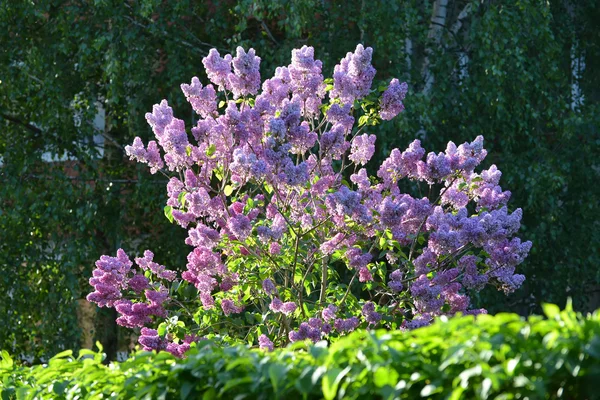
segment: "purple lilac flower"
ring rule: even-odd
[[[157,138],[163,137],[164,130],[171,122],[173,119],[173,111],[166,100],[162,100],[160,104],[154,104],[152,113],[146,113],[145,117],[147,121],[152,128]]]
[[[402,324],[402,328],[405,329],[411,330],[420,328],[426,326],[430,325],[433,320],[433,318],[428,314],[422,314],[424,315],[417,316],[410,321],[405,320]]]
[[[299,327],[297,331],[291,331],[288,335],[291,342],[295,342],[300,341],[306,339],[310,339],[314,344],[321,339],[321,329],[318,327],[314,327],[310,325],[310,324],[306,322],[302,322]]]
[[[401,152],[397,149],[393,149],[390,155],[381,165],[376,175],[383,179],[385,186],[391,188],[400,179],[406,177],[412,178],[414,179],[419,178],[418,168],[426,151],[422,148],[419,140],[414,140],[404,152]]]
[[[368,210],[361,202],[361,195],[357,192],[353,191],[342,185],[338,191],[327,196],[325,202],[330,213],[336,217],[335,220],[340,222],[338,224],[343,224],[345,216],[350,216],[360,222],[369,222],[372,218]]]
[[[165,349],[164,340],[160,338],[157,331],[153,329],[143,327],[141,330],[141,335],[138,339],[138,342],[143,346],[143,350],[148,351],[156,350],[157,351]]]
[[[141,293],[142,292],[149,287],[149,281],[144,275],[140,274],[135,274],[134,277],[129,280],[129,287],[134,291],[137,293]]]
[[[187,155],[187,151],[189,144],[184,121],[176,118],[173,118],[171,122],[165,127],[163,135],[159,139],[159,143],[165,152],[164,160],[170,171],[179,170],[189,165],[190,161]]]
[[[270,309],[274,312],[280,312],[282,307],[283,303],[278,297],[274,297],[269,306]]]
[[[382,95],[380,106],[381,106],[380,115],[383,120],[391,120],[405,109],[403,102],[408,90],[407,82],[399,83],[398,79],[392,79],[389,86]]]
[[[354,101],[368,95],[376,72],[371,64],[372,54],[372,48],[368,47],[365,49],[362,44],[358,44],[354,53],[347,53],[346,57],[339,62],[341,63],[335,66],[333,75],[334,83],[331,93],[332,98],[340,98],[343,103],[352,105]]]
[[[232,59],[234,73],[227,76],[230,84],[231,89],[236,99],[242,96],[257,94],[261,82],[259,69],[261,59],[255,55],[255,51],[252,48],[246,53],[242,47],[237,47],[236,52],[236,57]]]
[[[440,152],[437,156],[434,152],[430,152],[427,156],[426,162],[426,166],[425,172],[422,172],[422,179],[432,183],[436,182],[450,175],[452,171],[450,162],[445,154]]]
[[[345,253],[348,260],[348,264],[350,268],[358,269],[366,267],[368,263],[372,260],[372,255],[369,253],[363,253],[361,249],[356,247],[351,247]]]
[[[94,287],[94,291],[86,297],[88,301],[96,303],[100,307],[113,307],[116,301],[120,300],[122,296],[121,291],[127,289],[127,276],[130,271],[132,264],[125,252],[121,249],[118,249],[116,257],[112,257],[103,255],[95,264],[97,268],[93,272],[93,276],[88,282]]]
[[[232,300],[228,299],[223,299],[221,302],[221,307],[223,312],[225,316],[229,316],[231,314],[235,314],[240,313],[243,311],[243,307],[239,306],[236,306]]]
[[[382,319],[382,315],[381,314],[376,312],[375,309],[375,305],[373,302],[369,301],[370,302],[366,302],[362,308],[362,313],[369,325],[376,325]]]
[[[423,250],[422,254],[417,257],[413,262],[413,264],[415,267],[415,274],[420,275],[427,274],[429,271],[437,266],[437,257],[435,253],[430,249],[426,247]]]
[[[447,204],[451,205],[455,209],[465,208],[469,201],[469,196],[465,192],[458,190],[453,187],[449,187],[443,194],[441,198],[442,204]]]
[[[193,109],[203,118],[214,117],[217,110],[217,98],[216,93],[212,85],[208,85],[203,88],[202,85],[197,77],[193,77],[191,83],[192,84],[182,84],[181,88],[186,97],[187,101],[191,104]]]
[[[350,146],[350,143],[345,140],[345,130],[343,126],[339,124],[335,124],[330,130],[323,133],[321,137],[320,147],[323,154],[331,157],[335,160],[340,159]]]
[[[346,132],[349,132],[352,128],[354,124],[355,120],[351,113],[352,106],[349,104],[339,105],[341,104],[333,103],[327,113],[327,121],[334,125],[338,124],[344,128]]]
[[[402,284],[403,275],[402,270],[398,269],[389,274],[389,278],[388,287],[394,292],[398,293],[402,291],[403,289],[403,282]]]
[[[487,152],[483,147],[483,136],[477,136],[473,142],[469,143],[464,143],[457,147],[452,141],[448,143],[445,153],[450,163],[451,170],[462,170],[468,173],[473,172],[474,168],[477,167],[486,156]]]
[[[430,233],[429,239],[428,246],[435,254],[440,255],[448,254],[456,250],[460,245],[460,236],[457,232],[453,230],[447,225],[441,225],[438,230]]]
[[[264,350],[273,351],[274,347],[273,342],[264,334],[263,334],[258,338],[259,344],[259,348]]]
[[[360,323],[360,322],[357,317],[350,317],[352,318],[345,319],[341,319],[339,318],[335,320],[334,325],[335,329],[341,333],[346,332],[351,332],[355,329],[357,328]]]
[[[288,68],[290,74],[291,86],[294,96],[304,103],[304,109],[307,114],[316,116],[319,112],[319,106],[324,95],[325,86],[323,82],[322,67],[322,62],[314,59],[314,47],[304,46],[300,49],[292,50],[292,62]]]
[[[165,350],[170,353],[176,357],[180,358],[184,358],[185,357],[185,353],[190,349],[190,344],[188,343],[179,343],[171,342],[166,345],[166,346]]]
[[[227,225],[229,229],[240,241],[244,241],[250,234],[252,229],[252,225],[248,217],[242,214],[238,214],[231,217],[228,222]]]
[[[231,88],[228,78],[231,73],[231,67],[232,57],[228,54],[223,58],[221,58],[219,52],[215,49],[211,49],[207,57],[203,58],[202,62],[206,70],[209,80],[214,84],[218,86],[219,90],[225,89],[230,90]]]
[[[351,160],[356,164],[365,165],[371,158],[375,152],[375,148],[374,144],[376,139],[375,135],[362,134],[364,135],[357,136],[353,139],[351,147],[351,152],[349,158]]]
[[[142,141],[138,136],[134,140],[133,145],[129,145],[125,146],[126,153],[130,158],[132,160],[136,160],[139,162],[149,164],[151,174],[154,174],[165,166],[161,156],[157,143],[154,141],[150,141],[146,150]]]
[[[274,297],[269,307],[272,311],[276,312],[280,312],[286,315],[288,315],[292,313],[297,309],[297,305],[293,302],[282,302],[279,298],[275,297]]]
[[[238,284],[239,277],[237,273],[232,273],[232,274],[224,276],[219,286],[220,286],[221,291],[226,292],[231,290],[234,286]]]
[[[337,233],[337,234],[333,236],[330,240],[324,242],[320,247],[321,252],[326,255],[329,255],[340,248],[345,236],[343,233]]]
[[[271,296],[276,294],[278,292],[274,283],[271,279],[267,278],[268,279],[263,280],[262,285],[263,291],[267,294]]]
[[[336,312],[338,311],[338,308],[334,305],[331,304],[324,308],[322,312],[322,317],[324,321],[328,322],[334,320],[336,316]]]
[[[489,279],[486,273],[479,274],[477,267],[477,257],[470,255],[468,256],[462,256],[458,263],[458,266],[464,273],[462,280],[462,283],[466,289],[474,290],[479,291],[487,284]]]
[[[176,272],[171,270],[167,270],[165,266],[157,264],[153,260],[154,254],[149,250],[144,250],[144,257],[140,258],[135,258],[136,264],[143,270],[150,270],[153,274],[159,278],[165,279],[169,281],[173,281],[176,276]]]
[[[118,300],[114,305],[116,310],[120,315],[116,320],[117,324],[129,328],[142,327],[151,322],[150,314],[152,314],[147,304],[143,303],[133,303],[129,300]]]
[[[210,293],[217,285],[217,280],[213,277],[223,274],[225,268],[222,263],[220,255],[207,248],[201,247],[196,247],[188,256],[187,270],[182,273],[182,278],[190,282],[202,293]]]
[[[371,273],[367,267],[360,267],[359,270],[359,282],[366,282],[373,281],[373,277]]]
[[[198,224],[195,228],[190,229],[188,232],[188,236],[185,241],[185,243],[191,246],[198,247],[205,247],[211,249],[218,244],[219,240],[221,239],[220,234],[218,231],[207,226],[202,224]]]
[[[293,302],[286,302],[281,305],[280,310],[283,314],[288,315],[292,314],[297,308],[297,305]]]
[[[410,289],[412,295],[415,300],[415,306],[420,313],[438,313],[444,303],[444,300],[440,298],[441,288],[439,285],[435,285],[428,279],[426,275],[421,275],[415,280]]]
[[[289,71],[287,67],[277,67],[273,78],[265,80],[262,86],[263,92],[259,97],[263,97],[264,100],[276,107],[280,107],[283,100],[288,98],[291,90],[291,79]],[[258,97],[255,104],[261,102]]]
[[[289,142],[292,146],[290,152],[293,154],[297,154],[301,155],[305,153],[314,146],[318,138],[316,133],[310,130],[310,127],[306,121],[303,121],[300,125],[296,126],[290,128],[287,137]]]
[[[281,246],[280,244],[276,242],[272,242],[269,247],[269,252],[271,255],[275,255],[280,254],[281,250]]]

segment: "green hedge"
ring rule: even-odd
[[[226,398],[236,399],[305,398],[436,398],[455,399],[488,398],[501,399],[524,398],[536,399],[549,398],[584,399],[600,398],[600,311],[584,317],[569,309],[560,312],[557,306],[545,305],[547,319],[537,316],[525,320],[514,314],[443,319],[430,326],[409,332],[356,332],[329,346],[323,345],[310,346],[298,345],[270,353],[241,346],[223,348],[205,340],[184,360],[177,360],[167,353],[140,352],[125,362],[102,365],[102,352],[83,351],[74,359],[69,350],[52,358],[47,365],[28,367],[16,366],[5,351],[0,364],[2,398],[66,398],[134,398],[203,399]]]

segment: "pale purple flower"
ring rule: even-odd
[[[388,287],[394,292],[398,293],[402,291],[404,287],[403,288],[402,278],[403,280],[403,275],[402,270],[398,269],[389,274],[389,278]]]
[[[352,140],[350,156],[348,158],[357,164],[364,165],[369,161],[375,152],[375,148],[374,144],[376,140],[376,136],[374,135],[362,134],[364,135],[357,136]]]
[[[244,241],[250,234],[252,229],[252,225],[248,217],[242,214],[236,214],[230,218],[227,224],[229,229],[240,241]]]
[[[281,250],[281,246],[280,244],[276,242],[272,242],[269,247],[269,252],[271,255],[275,255],[280,254]]]
[[[192,84],[182,84],[181,88],[186,97],[187,101],[191,104],[193,109],[203,118],[214,116],[217,110],[217,98],[216,93],[212,85],[208,85],[203,88],[202,85],[197,77],[193,77],[191,83]]]
[[[336,316],[336,313],[338,309],[335,305],[331,304],[324,308],[322,312],[322,317],[324,321],[328,322],[334,320]]]
[[[219,90],[225,89],[230,90],[231,88],[228,78],[231,73],[231,67],[232,57],[228,54],[222,59],[217,49],[211,49],[207,57],[203,58],[202,62],[205,68],[209,80],[214,84],[218,86]]]
[[[373,302],[369,301],[370,302],[366,302],[362,308],[362,313],[365,319],[369,324],[370,325],[375,325],[381,321],[382,317],[383,316],[379,313],[375,311],[375,305]]]
[[[231,314],[235,314],[240,313],[243,311],[243,307],[239,306],[236,306],[232,300],[228,299],[223,299],[221,302],[221,307],[223,312],[225,316],[229,316]]]
[[[406,82],[401,83],[396,79],[392,79],[388,87],[383,94],[380,103],[381,108],[380,115],[383,120],[391,120],[405,109],[403,102],[408,90],[408,86]]]
[[[277,291],[276,287],[274,283],[271,279],[267,278],[268,279],[263,280],[262,285],[263,291],[267,294],[272,296],[273,295],[277,293]]]
[[[356,100],[368,95],[376,72],[371,64],[372,54],[372,48],[368,47],[365,49],[362,44],[358,44],[354,53],[347,53],[346,57],[339,62],[341,63],[335,66],[333,75],[334,83],[331,93],[332,98],[340,98],[343,103],[347,104],[351,104]]]
[[[165,166],[160,153],[160,151],[156,142],[154,141],[149,141],[147,150],[145,149],[142,141],[138,136],[134,140],[133,145],[129,145],[125,146],[126,155],[129,155],[131,160],[136,160],[139,162],[148,164],[151,173],[154,174]]]
[[[143,327],[141,330],[141,334],[139,338],[138,337],[138,342],[143,346],[143,350],[148,351],[157,350],[155,351],[164,350],[166,346],[163,339],[160,338],[157,331],[153,329]]]
[[[152,128],[157,138],[162,137],[165,128],[170,124],[173,119],[173,111],[166,100],[162,100],[160,104],[154,104],[152,113],[146,113],[145,117],[147,121]]]
[[[350,317],[352,318],[345,319],[341,319],[339,318],[335,320],[334,325],[335,329],[341,333],[346,332],[351,332],[357,328],[360,323],[360,322],[357,317]]]
[[[236,56],[232,60],[234,72],[233,74],[229,74],[228,78],[230,86],[235,98],[248,95],[253,95],[257,93],[261,83],[259,70],[261,58],[255,55],[254,49],[250,49],[247,53],[242,47],[237,47],[236,52]]]
[[[258,338],[259,344],[259,348],[264,350],[273,351],[274,347],[273,342],[264,334],[263,334]]]

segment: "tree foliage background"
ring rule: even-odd
[[[193,116],[178,85],[201,73],[201,61],[211,47],[230,53],[238,45],[255,48],[261,59],[262,77],[271,76],[276,66],[289,63],[291,50],[305,44],[314,46],[327,74],[359,42],[374,48],[374,63],[379,81],[395,77],[410,83],[405,112],[392,123],[371,130],[378,135],[375,166],[395,147],[402,147],[417,136],[426,148],[442,150],[447,141],[463,142],[483,133],[490,155],[486,165],[496,163],[503,172],[503,185],[513,191],[513,203],[524,210],[522,236],[535,244],[522,272],[528,277],[523,289],[509,297],[487,291],[476,300],[493,311],[515,311],[525,314],[538,311],[541,302],[563,303],[571,295],[578,309],[597,308],[600,294],[599,149],[600,32],[593,23],[600,20],[600,8],[594,0],[472,0],[348,0],[253,0],[112,1],[108,0],[18,1],[0,3],[0,242],[0,347],[16,354],[44,357],[65,348],[78,348],[82,334],[77,316],[78,306],[89,290],[87,283],[96,258],[122,247],[133,253],[152,247],[159,262],[174,268],[185,266],[184,231],[168,224],[162,213],[165,180],[127,161],[123,149],[136,135],[147,141],[151,134],[143,115],[165,97],[180,115]],[[113,356],[119,341],[113,315],[98,313],[95,334]]]

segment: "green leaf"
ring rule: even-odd
[[[358,125],[359,127],[364,125],[369,121],[369,117],[366,115],[362,115],[364,116],[359,117]]]
[[[216,147],[215,144],[210,144],[206,150],[206,154],[209,158],[210,157],[214,155],[216,151]]]
[[[72,356],[73,352],[73,351],[69,349],[61,352],[55,355],[52,359],[58,359]]]
[[[557,305],[548,303],[542,303],[542,308],[544,312],[544,313],[549,319],[553,319],[559,316],[560,312],[560,308]]]
[[[4,368],[8,369],[13,367],[13,361],[8,352],[4,350],[3,349],[0,353],[2,359],[0,363],[0,368]]]
[[[191,392],[194,388],[194,384],[191,382],[183,382],[181,386],[180,399],[184,400],[188,399]]]
[[[188,192],[182,191],[178,196],[178,202],[183,208],[185,205],[185,201],[187,193]]]
[[[280,364],[272,364],[269,368],[268,372],[271,383],[273,386],[275,392],[277,394],[280,381],[282,381],[284,376],[286,375],[286,371],[284,366]]]
[[[174,219],[172,214],[173,210],[173,207],[171,206],[165,206],[164,209],[164,214],[168,220],[172,223],[173,223]]]
[[[159,336],[164,337],[167,332],[167,324],[163,322],[164,323],[159,324],[157,331]]]
[[[344,377],[351,369],[349,366],[343,369],[337,368],[333,368],[327,371],[323,377],[322,384],[323,395],[326,400],[333,400],[337,393],[339,385],[341,381]]]

